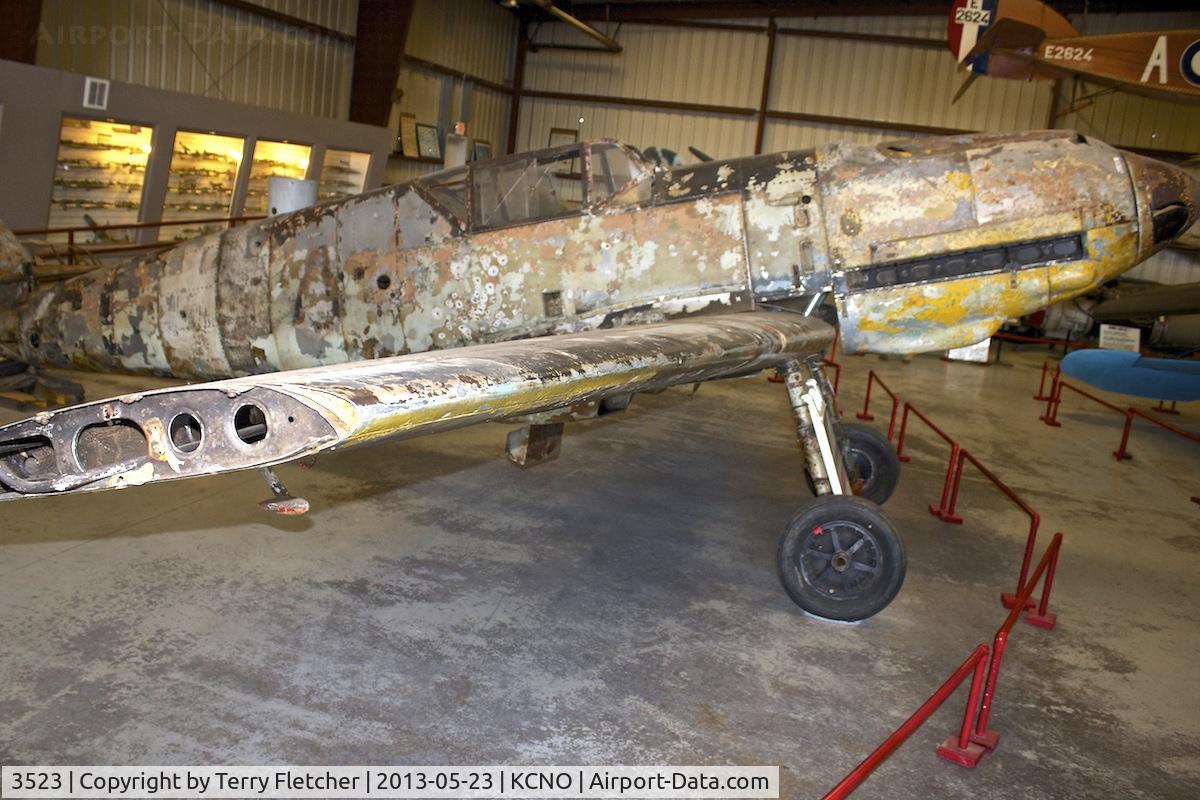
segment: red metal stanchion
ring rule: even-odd
[[[928,699],[894,732],[824,796],[822,800],[842,800],[852,792],[937,709],[974,670],[975,678],[972,682],[972,695],[975,695],[976,683],[987,660],[988,648],[981,643],[943,685]],[[968,703],[968,712],[974,707],[974,703]]]
[[[1190,435],[1162,421],[1141,413],[1132,408],[1123,409],[1061,379],[1056,379],[1052,397],[1048,402],[1046,414],[1039,418],[1048,425],[1060,427],[1062,423],[1057,420],[1058,411],[1061,405],[1063,389],[1067,389],[1102,406],[1125,416],[1125,425],[1120,446],[1112,454],[1118,461],[1133,458],[1126,448],[1128,437],[1132,423],[1132,418],[1135,414],[1162,426],[1180,433],[1186,436]]]
[[[872,397],[872,388],[876,383],[891,398],[891,408],[887,436],[889,441],[893,440],[895,433],[896,419],[901,399],[871,370],[868,374],[868,379],[865,396],[863,411],[856,414],[859,420],[872,421],[876,418],[870,411],[870,404]]]
[[[1178,415],[1182,412],[1177,411],[1177,401],[1172,400],[1169,409],[1164,404],[1165,400],[1160,400],[1156,406],[1152,408],[1152,410],[1163,414]]]
[[[869,411],[872,394],[872,390],[876,377],[875,372],[871,369],[868,373],[868,378],[865,392],[863,410],[855,415],[859,420],[872,421],[876,418]]]
[[[1047,401],[1046,411],[1038,418],[1047,425],[1054,427],[1061,427],[1061,423],[1057,421],[1057,411],[1061,401],[1060,374],[1056,372],[1053,379]]]
[[[1061,369],[1057,364],[1054,370],[1051,385],[1051,395],[1045,395],[1045,388],[1046,378],[1049,373],[1049,361],[1044,361],[1041,371],[1038,392],[1032,398],[1039,401],[1047,401],[1053,396],[1053,392],[1058,379],[1061,373]]]
[[[964,712],[963,720],[958,737],[950,736],[935,751],[942,758],[967,767],[973,767],[983,755],[986,748],[982,745],[972,741],[973,731],[980,700],[987,664],[986,655],[988,649],[981,644],[974,652],[983,656],[977,661]]]
[[[963,523],[963,518],[955,513],[953,508],[957,493],[959,480],[961,479],[962,461],[964,450],[956,443],[952,443],[950,457],[948,461],[941,499],[939,505],[929,507],[930,512],[944,522],[952,524],[959,524]]]
[[[1063,535],[1059,531],[1053,538],[1019,597],[1017,606],[1012,609],[994,638],[988,674],[974,733],[970,737],[972,742],[988,750],[994,749],[999,739],[999,732],[988,730],[987,725],[991,710],[994,704],[996,687],[1003,656],[1009,635],[1018,617],[1022,612],[1034,589],[1044,572],[1046,577],[1037,615],[1028,615],[1034,618],[1029,623],[1041,627],[1052,628],[1057,617],[1046,610]],[[977,756],[972,763],[965,763],[964,766],[973,766],[978,760]]]
[[[961,523],[963,519],[947,508],[961,448],[959,444],[918,409],[909,402],[905,401],[902,414],[900,431],[897,441],[897,456],[900,461],[907,462],[911,460],[909,456],[903,453],[910,412],[951,446],[941,500],[938,506],[929,505],[930,513],[946,522],[956,524]]]

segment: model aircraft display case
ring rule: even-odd
[[[12,229],[79,228],[73,235],[75,245],[127,247],[187,238],[229,226],[229,217],[258,216],[267,212],[267,179],[274,174],[317,181],[321,200],[381,187],[393,137],[389,128],[292,113],[124,83],[99,81],[76,73],[0,60],[0,178],[6,190],[0,194],[0,219]],[[91,230],[99,226],[136,224],[141,227]],[[47,234],[27,238],[49,240],[56,238]],[[108,90],[97,92],[97,82]]]
[[[268,196],[268,183],[270,177],[282,177],[296,179],[305,179],[309,173],[311,146],[285,142],[264,140],[260,139],[255,144],[248,186],[242,213],[248,216],[258,216],[267,214]]]
[[[365,181],[370,160],[370,153],[332,148],[327,148],[321,168],[318,189],[318,199],[323,201],[363,192],[365,188]]]
[[[223,224],[202,222],[217,217],[229,217],[232,213],[234,192],[245,140],[241,137],[199,132],[177,131],[173,145],[167,191],[162,214],[162,221],[194,220],[196,225],[164,227],[159,240],[181,240],[220,230]]]
[[[61,123],[48,222],[50,227],[75,227],[108,225],[138,222],[146,167],[151,150],[152,128],[131,123],[64,116]],[[133,230],[101,231],[90,234],[93,242],[131,242]],[[51,241],[65,241],[65,233],[46,237]]]

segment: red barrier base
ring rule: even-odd
[[[959,748],[957,736],[951,735],[937,749],[937,755],[943,759],[967,768],[974,768],[982,757],[988,752],[988,748],[973,742],[968,743],[967,748]]]
[[[867,421],[875,421],[875,416],[869,412],[865,413],[860,412],[856,414],[857,419]]]
[[[1050,629],[1054,628],[1056,623],[1056,614],[1053,612],[1047,612],[1044,616],[1039,614],[1031,613],[1027,613],[1024,619],[1026,623],[1039,628]]]
[[[953,524],[963,524],[963,518],[955,514],[946,512],[937,506],[930,505],[929,510],[931,514],[946,523]]]
[[[1062,427],[1062,423],[1054,419],[1051,419],[1044,415],[1039,417],[1039,419],[1049,426],[1056,427]]]
[[[992,730],[982,734],[974,733],[970,734],[970,741],[976,745],[981,746],[990,751],[995,749],[998,744],[1000,736],[999,732]]]
[[[1133,458],[1132,455],[1127,452],[1113,451],[1112,455],[1117,461],[1130,460]]]
[[[1014,608],[1016,606],[1017,596],[1015,593],[1002,593],[1001,598],[1003,607],[1010,609]],[[1031,610],[1036,607],[1036,603],[1032,600],[1028,600],[1025,605],[1025,610]]]

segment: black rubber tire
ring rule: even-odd
[[[893,524],[876,505],[860,497],[827,495],[801,509],[790,522],[779,541],[777,563],[781,582],[791,599],[808,613],[822,618],[841,621],[856,621],[868,618],[883,610],[900,591],[906,572],[905,550]]]
[[[868,424],[853,422],[842,422],[836,432],[852,484],[856,486],[855,495],[882,506],[890,497],[898,484],[901,465],[894,446],[883,433]]]
[[[842,422],[836,432],[853,488],[858,487],[853,493],[882,506],[890,497],[898,484],[901,465],[891,442],[880,432],[867,424]],[[805,469],[805,481],[811,493],[817,494],[811,475]]]

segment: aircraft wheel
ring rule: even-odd
[[[868,424],[844,421],[837,432],[846,463],[854,494],[881,505],[889,499],[899,481],[900,463],[894,447],[884,434]]]
[[[899,481],[900,463],[893,446],[887,437],[870,425],[845,421],[838,426],[837,434],[850,480],[852,493],[880,505],[889,499]],[[809,490],[816,494],[815,484],[806,470],[805,477]]]
[[[893,524],[876,505],[860,497],[826,495],[805,507],[791,520],[779,542],[777,560],[780,578],[791,599],[804,610],[816,616],[839,621],[858,621],[872,616],[885,608],[897,594],[905,578],[906,560],[904,548]]]

